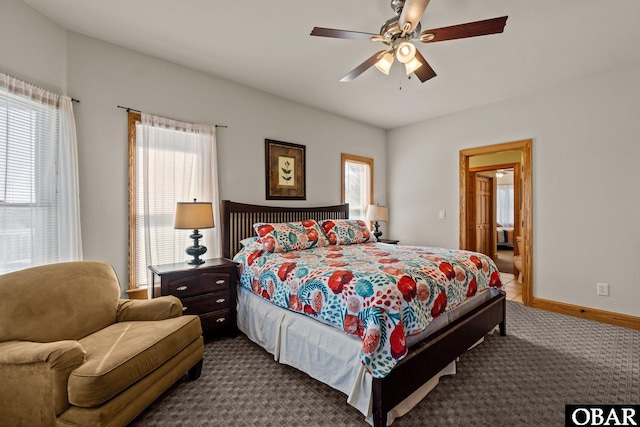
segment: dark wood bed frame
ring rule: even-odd
[[[500,293],[450,324],[411,347],[406,357],[398,363],[385,378],[373,378],[373,419],[374,427],[386,426],[388,412],[428,381],[498,325],[502,336],[506,335],[506,300],[504,292]],[[348,219],[348,204],[322,207],[296,208],[251,205],[224,200],[221,205],[223,249],[223,257],[230,258],[240,250],[240,240],[256,235],[252,227],[255,222],[290,222],[308,219]]]

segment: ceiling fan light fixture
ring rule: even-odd
[[[388,75],[390,71],[390,69],[393,63],[394,59],[392,54],[388,52],[386,52],[375,64],[376,68],[380,71],[386,75]]]
[[[418,59],[414,57],[410,62],[405,63],[406,74],[409,75],[414,72],[419,68],[423,65],[422,64]]]
[[[397,59],[401,62],[406,64],[415,58],[416,50],[415,46],[411,43],[407,41],[403,41],[397,45],[395,50]]]

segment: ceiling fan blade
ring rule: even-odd
[[[406,22],[410,23],[410,28],[405,32],[409,33],[415,29],[418,23],[419,23],[430,0],[406,0],[402,9],[398,22],[401,30],[404,30],[403,26]]]
[[[339,81],[344,82],[349,82],[353,80],[357,77],[376,63],[379,59],[380,55],[387,51],[383,50],[376,53],[369,58],[346,75]]]
[[[335,38],[348,39],[364,40],[371,41],[372,37],[379,37],[379,34],[366,33],[346,30],[332,29],[330,28],[314,27],[310,35],[313,36],[318,36]]]
[[[504,16],[496,18],[462,24],[434,29],[426,30],[421,33],[420,40],[426,43],[430,43],[456,39],[480,36],[499,33],[503,32],[508,16]],[[434,37],[429,37],[430,34]]]
[[[414,72],[421,81],[423,83],[428,80],[436,76],[437,75],[430,65],[418,50],[416,50],[416,59],[423,65]]]

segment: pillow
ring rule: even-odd
[[[345,245],[363,243],[367,242],[371,239],[371,235],[364,221],[360,220],[324,220],[320,223],[331,245]]]
[[[241,240],[239,243],[244,247],[246,247],[250,245],[258,240],[258,237],[254,236],[253,237],[249,237]]]
[[[287,223],[255,223],[253,227],[263,244],[265,252],[276,253],[289,252],[295,250],[302,250],[316,247],[327,246],[329,243],[317,222],[314,220],[304,220],[306,221]]]

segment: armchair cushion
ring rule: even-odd
[[[164,363],[201,336],[202,332],[199,316],[188,315],[154,322],[122,322],[116,323],[79,341],[86,352],[86,360],[84,364],[73,371],[69,377],[68,390],[68,399],[71,404],[82,407],[94,407],[107,401]]]
[[[117,309],[117,322],[132,321],[149,321],[162,320],[180,316],[182,313],[182,303],[176,296],[164,296],[149,300],[120,300]]]

